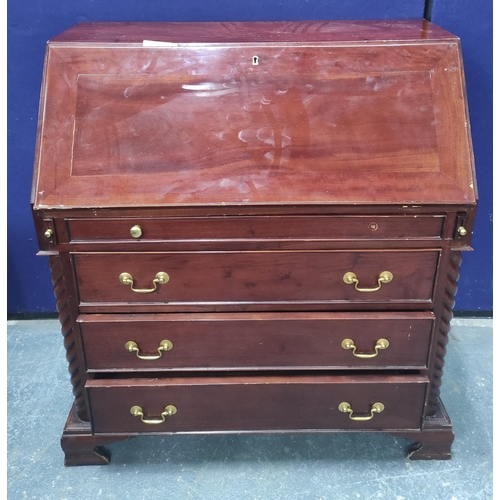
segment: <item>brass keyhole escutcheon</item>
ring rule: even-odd
[[[252,65],[259,65],[259,56],[255,55],[252,58]]]

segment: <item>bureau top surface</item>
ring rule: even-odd
[[[274,42],[292,43],[345,42],[411,41],[432,40],[450,40],[458,37],[423,19],[412,20],[303,21],[245,22],[178,22],[174,23],[158,22],[118,22],[82,23],[51,39],[48,43],[73,43],[77,42],[103,44],[111,43],[142,44],[144,40],[154,40],[163,42],[189,44],[210,44]]]
[[[126,207],[251,205],[372,204],[447,204],[472,205],[477,200],[460,48],[457,37],[424,20],[390,21],[259,22],[253,23],[83,23],[49,41],[42,88],[32,196],[34,208]]]

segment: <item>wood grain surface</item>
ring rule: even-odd
[[[68,465],[108,463],[103,443],[136,435],[211,432],[304,432],[379,431],[417,440],[410,458],[449,458],[453,432],[439,395],[461,250],[468,250],[476,211],[477,193],[459,39],[425,20],[395,21],[321,21],[242,23],[83,23],[54,38],[47,45],[33,183],[32,206],[39,245],[51,264],[76,400],[61,441]],[[179,410],[160,424],[147,424],[129,411],[133,404],[142,406],[145,418],[157,418],[169,403]],[[383,402],[385,409],[368,420],[356,421],[337,409],[340,402],[350,402],[355,416],[367,417],[374,402]],[[140,359],[124,345],[134,340],[141,355],[155,355],[162,340],[169,340],[173,347],[155,360]],[[357,353],[371,354],[380,338],[390,343],[373,358],[359,358],[341,344],[351,338]],[[346,272],[355,273],[362,292],[342,280]],[[154,278],[158,272],[168,273],[169,280],[152,291]],[[118,280],[123,272],[131,274],[135,291]],[[378,285],[381,272],[391,271],[394,280]],[[133,239],[130,228],[139,224],[142,234]]]
[[[434,288],[434,279],[439,256],[439,251],[376,251],[354,252],[318,251],[314,252],[290,251],[264,252],[182,252],[148,253],[73,253],[80,303],[108,303],[111,310],[113,303],[139,304],[198,303],[248,303],[271,302],[281,303],[307,302],[311,307],[316,302],[371,303],[391,303],[420,302],[424,304],[432,299]],[[153,280],[158,272],[166,272],[170,279],[168,283],[161,285],[152,293],[136,293],[127,285],[120,284],[119,275],[125,271],[134,278],[134,289],[153,289]],[[378,287],[378,276],[384,271],[390,271],[395,276],[391,282],[383,284],[378,291],[367,293],[357,291],[353,284],[344,284],[343,277],[346,272],[354,272],[359,280],[359,287],[372,289]]]
[[[200,217],[196,218],[180,217],[171,218],[161,217],[156,218],[72,219],[68,220],[70,241],[75,243],[89,241],[95,242],[132,241],[163,241],[190,240],[203,242],[217,240],[331,240],[329,241],[360,239],[368,240],[385,239],[405,239],[440,238],[444,220],[443,215],[391,216],[348,216],[339,215],[335,216],[306,216]],[[142,235],[136,239],[131,236],[130,229],[137,224],[141,227]]]
[[[474,204],[476,197],[472,155],[463,87],[463,71],[457,39],[428,38],[412,23],[399,25],[414,40],[402,46],[397,29],[386,31],[384,43],[364,38],[365,28],[379,31],[384,25],[362,24],[357,36],[365,42],[356,44],[318,38],[315,45],[290,45],[289,41],[275,41],[272,36],[260,47],[231,43],[214,46],[194,43],[163,47],[130,46],[118,49],[118,45],[56,43],[48,45],[45,87],[34,180],[33,200],[35,208],[260,205],[318,204],[453,203]],[[309,32],[307,23],[290,32]],[[311,32],[331,31],[326,23]],[[350,32],[356,25],[344,25],[344,31]]]
[[[257,369],[261,370],[298,369],[374,369],[426,369],[434,315],[429,312],[394,312],[390,313],[265,313],[172,314],[80,315],[79,321],[85,352],[87,370],[104,372],[125,371],[189,370],[193,371]],[[129,340],[136,341],[142,355],[158,355],[158,348],[163,340],[170,340],[174,347],[169,351],[163,352],[161,358],[154,360],[142,360],[124,347]],[[354,356],[353,351],[341,348],[341,342],[348,337],[356,344],[356,354],[374,354],[377,341],[382,338],[389,340],[389,347],[373,358],[364,359]]]
[[[94,433],[119,432],[137,432],[146,433],[188,431],[242,430],[319,429],[339,428],[352,430],[412,428],[417,429],[420,425],[426,381],[424,377],[416,375],[400,376],[297,376],[289,376],[174,378],[161,378],[106,380],[88,380],[87,385],[93,416]],[[166,405],[174,405],[178,412],[159,425],[146,424],[130,413],[130,408],[135,405],[143,407],[145,418],[158,417]],[[369,421],[361,422],[350,420],[348,414],[338,411],[338,404],[349,401],[356,416],[368,415],[373,403],[382,402],[386,409]]]
[[[401,20],[303,21],[252,22],[171,23],[151,22],[129,22],[81,23],[52,38],[49,43],[56,44],[76,43],[95,44],[111,43],[142,44],[144,39],[175,43],[241,43],[276,42],[293,43],[325,41],[366,43],[368,41],[386,41],[390,40],[407,41],[436,40],[456,40],[456,36],[423,19]]]

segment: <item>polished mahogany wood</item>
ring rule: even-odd
[[[439,395],[462,250],[470,250],[477,195],[459,39],[425,20],[399,21],[316,21],[244,23],[84,23],[48,42],[41,97],[31,204],[41,253],[49,257],[75,399],[61,442],[67,465],[107,464],[106,442],[138,435],[209,432],[389,432],[416,442],[410,447],[410,459],[448,459],[454,434]],[[146,416],[158,417],[166,404],[175,404],[179,411],[159,426],[146,424],[130,413],[130,406],[141,405]],[[352,339],[360,353],[370,353],[380,337],[389,340],[389,347],[373,358],[358,359],[340,345],[345,338]],[[368,421],[356,422],[337,410],[339,402],[348,401],[356,414],[366,416],[377,399],[387,407]],[[381,271],[391,271],[395,278],[371,293],[362,293],[342,280],[347,271],[356,273],[361,288],[375,288]],[[144,295],[117,280],[121,272],[131,273],[135,289],[149,289],[159,271],[169,273],[169,282]],[[142,360],[124,348],[128,340],[136,341],[142,354],[155,355],[162,339],[174,344],[159,360]],[[141,225],[140,238],[130,236],[132,225]]]
[[[312,429],[336,428],[353,430],[410,428],[419,429],[424,395],[427,379],[420,375],[396,376],[358,375],[330,376],[326,375],[276,376],[255,376],[167,378],[94,379],[86,382],[93,415],[93,427],[96,434],[110,432],[134,432],[149,433],[182,431],[245,430]],[[178,412],[159,425],[146,424],[131,414],[130,409],[136,405],[144,409],[144,418],[158,418],[166,405],[174,405]],[[359,422],[350,419],[348,414],[340,412],[338,407],[341,402],[349,402],[356,415],[366,416],[375,402],[382,402],[386,409],[381,413],[375,414],[373,419]]]
[[[185,370],[198,371],[222,369],[264,369],[268,370],[291,369],[372,369],[376,368],[425,369],[427,365],[429,343],[434,317],[431,312],[393,313],[251,313],[123,315],[111,314],[80,315],[79,320],[85,352],[87,371]],[[130,339],[138,344],[140,355],[158,356],[158,348],[164,339],[172,341],[173,349],[162,353],[161,359],[142,360],[124,347]],[[374,347],[379,339],[387,339],[390,345],[373,358],[361,358],[354,356],[353,351],[341,348],[342,341],[348,337],[356,344],[356,354],[375,354]]]
[[[40,136],[35,167],[33,201],[35,208],[180,206],[199,205],[373,204],[476,203],[472,154],[463,87],[463,73],[458,40],[429,39],[407,43],[402,51],[397,29],[385,31],[384,43],[369,40],[359,44],[346,44],[333,38],[329,41],[317,40],[314,46],[271,41],[260,48],[231,42],[214,47],[194,43],[165,47],[129,47],[125,50],[89,44],[48,43]]]
[[[83,43],[87,44],[143,44],[144,39],[175,43],[259,43],[272,42],[295,43],[336,41],[334,42],[365,43],[371,41],[385,42],[391,39],[413,42],[428,40],[457,40],[456,36],[423,19],[400,20],[343,20],[252,22],[165,23],[157,22],[129,22],[81,23],[52,38],[51,44]]]
[[[438,238],[442,236],[444,217],[439,215],[431,216],[340,216],[277,216],[255,217],[209,217],[189,218],[185,217],[144,219],[140,218],[92,219],[71,219],[67,220],[70,242],[90,241],[131,242],[138,241],[160,241],[193,240],[198,242],[219,240],[337,240],[368,239],[372,241],[378,239],[407,239]],[[136,225],[140,226],[142,234],[137,239],[132,236],[130,230]]]
[[[408,448],[408,458],[414,460],[447,460],[451,458],[451,446],[454,440],[454,435],[449,417],[439,396],[436,401],[436,411],[434,415],[425,417],[422,421],[421,428],[418,432],[407,431],[395,432],[390,432],[396,436],[412,440],[414,443]]]
[[[301,249],[330,249],[332,241],[327,239],[264,238],[258,239],[198,239],[190,234],[191,239],[179,240],[154,240],[144,239],[110,240],[102,231],[101,219],[115,220],[124,218],[136,222],[148,220],[150,224],[162,226],[162,221],[186,217],[200,231],[203,226],[202,219],[213,218],[217,220],[239,218],[245,221],[270,219],[271,227],[279,226],[271,221],[280,216],[286,216],[289,225],[292,221],[291,216],[300,220],[306,216],[330,217],[337,219],[352,217],[356,220],[365,216],[378,217],[403,216],[415,232],[402,238],[377,238],[381,230],[373,231],[373,238],[337,239],[335,249],[363,248],[369,242],[371,248],[427,248],[437,236],[416,238],[414,233],[422,231],[421,224],[428,226],[423,221],[411,222],[413,218],[419,220],[421,215],[443,217],[441,238],[452,241],[455,249],[469,250],[476,211],[476,206],[459,205],[440,206],[430,205],[330,206],[321,205],[311,206],[283,206],[196,207],[158,208],[114,208],[57,210],[33,210],[33,214],[40,248],[46,250],[68,251],[72,250],[91,251],[102,249],[104,243],[106,249],[151,251],[164,250],[251,250],[296,248]],[[87,219],[84,225],[88,226],[90,218],[96,224],[97,232],[105,239],[93,240],[71,240],[69,226],[77,219]],[[50,240],[44,237],[46,221],[50,221],[54,228],[54,233]],[[467,235],[461,235],[456,231],[460,224],[467,230]],[[301,227],[292,223],[292,234],[298,235],[295,228]],[[91,228],[85,231],[85,237],[91,238]],[[264,230],[271,236],[276,228]],[[434,224],[430,224],[424,232],[431,231]],[[388,234],[394,234],[392,230],[385,225]],[[344,226],[340,233],[348,233]],[[398,227],[398,217],[393,222]],[[115,232],[119,228],[112,223]],[[82,228],[78,223],[80,237]],[[222,224],[234,225],[229,221]],[[258,223],[258,228],[265,229]],[[153,219],[159,219],[157,224]]]
[[[304,302],[334,302],[338,301],[361,302],[425,302],[433,299],[434,279],[439,251],[317,252],[221,252],[170,253],[74,253],[73,258],[75,265],[80,301],[84,303],[107,302],[112,309],[112,303],[137,303],[182,302],[195,303],[268,302]],[[342,277],[348,272],[355,272],[360,282],[359,287],[371,289],[378,287],[378,276],[384,271],[390,271],[395,277],[390,283],[383,284],[378,291],[370,293],[358,292],[353,285],[345,284]],[[170,278],[168,283],[161,285],[152,293],[135,293],[130,286],[121,284],[118,277],[125,271],[134,278],[134,289],[153,289],[153,280],[158,272],[166,272]]]
[[[77,418],[73,406],[66,423],[61,441],[61,445],[65,455],[64,464],[69,466],[86,465],[108,465],[111,458],[111,452],[103,445],[140,435],[136,432],[128,434],[124,433],[93,434],[89,423],[82,422]],[[451,458],[451,447],[454,437],[449,418],[443,405],[439,399],[439,412],[433,417],[424,418],[420,430],[390,430],[391,434],[399,438],[405,438],[413,441],[408,450],[409,458],[413,460],[446,460]],[[318,432],[325,432],[334,433],[343,432],[343,429],[279,429],[279,433]],[[261,430],[249,432],[278,432]],[[178,434],[186,434],[190,432],[177,431]],[[245,432],[240,430],[231,432],[240,433]],[[374,428],[368,432],[378,432]],[[216,433],[220,431],[210,431],[210,433]],[[367,430],[360,430],[361,433]],[[232,431],[222,431],[227,433]]]
[[[74,299],[76,292],[68,254],[58,255],[49,255],[49,263],[59,319],[61,326],[61,331],[68,364],[68,369],[75,399],[73,407],[76,418],[86,422],[90,422],[90,413],[87,400],[84,393],[84,387],[86,380],[84,361],[85,357],[82,346],[81,338],[76,321],[78,314],[78,305]]]
[[[76,404],[72,406],[61,438],[61,447],[64,453],[64,465],[68,466],[91,465],[108,465],[111,459],[111,453],[104,445],[123,440],[129,436],[94,436],[90,422],[80,420],[77,414]]]

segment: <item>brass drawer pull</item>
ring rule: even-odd
[[[393,274],[389,271],[384,271],[379,274],[378,281],[378,286],[374,288],[362,288],[358,287],[359,281],[357,278],[356,274],[352,272],[348,272],[344,274],[343,279],[344,283],[349,284],[355,284],[355,289],[359,292],[373,292],[377,291],[381,289],[383,283],[390,283],[393,279]]]
[[[134,406],[130,409],[130,413],[135,417],[140,417],[142,422],[146,424],[150,424],[153,425],[157,424],[161,424],[165,422],[166,417],[171,416],[177,413],[177,408],[172,405],[167,405],[164,409],[159,418],[154,417],[152,418],[144,418],[143,409],[139,406]]]
[[[343,402],[338,405],[338,410],[344,413],[348,413],[351,420],[358,421],[368,421],[373,419],[375,413],[379,413],[383,412],[385,408],[383,404],[379,402],[373,403],[370,411],[370,415],[360,416],[353,416],[353,411],[350,404],[347,402]]]
[[[130,229],[130,233],[133,238],[140,238],[142,234],[142,229],[139,225],[135,225]]]
[[[352,354],[356,357],[365,359],[377,357],[379,353],[379,350],[383,350],[389,348],[389,341],[386,339],[378,339],[374,347],[375,351],[374,353],[356,353],[356,347],[353,340],[346,338],[341,343],[342,348],[347,350],[351,349],[353,350]]]
[[[173,345],[171,341],[167,340],[162,340],[157,350],[159,355],[141,355],[138,345],[135,341],[128,341],[125,345],[125,349],[130,352],[135,352],[137,357],[142,360],[156,360],[161,358],[164,351],[168,351],[172,349]]]
[[[130,285],[131,291],[138,293],[149,293],[154,292],[157,288],[157,284],[164,284],[168,283],[169,279],[170,279],[168,274],[164,272],[158,272],[153,280],[154,288],[150,289],[136,289],[133,287],[134,281],[133,277],[128,273],[124,272],[119,275],[119,280],[122,284],[126,285]]]

